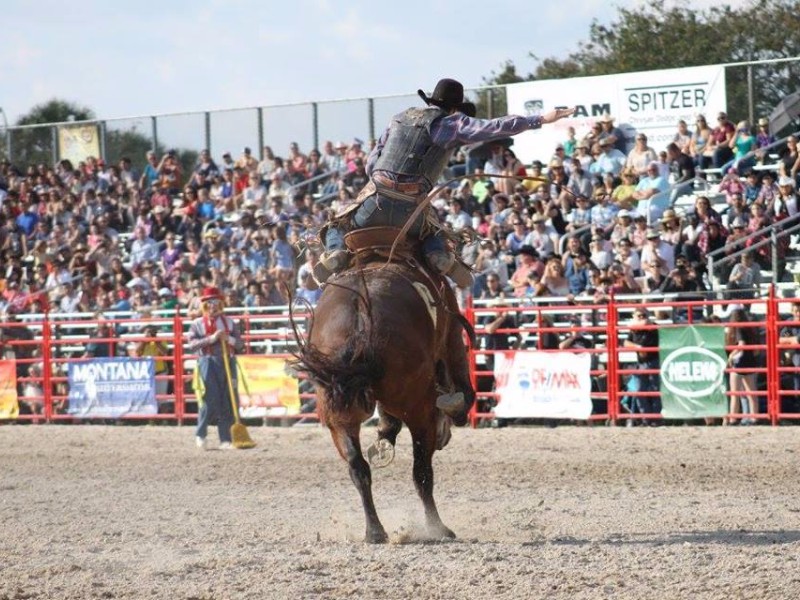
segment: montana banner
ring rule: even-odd
[[[19,413],[16,372],[16,360],[0,360],[0,419],[16,419]]]
[[[591,125],[606,113],[610,114],[627,139],[629,148],[633,146],[636,133],[641,132],[648,136],[648,145],[658,152],[664,150],[675,134],[677,121],[682,119],[693,125],[697,113],[704,113],[711,124],[717,112],[725,110],[727,105],[725,68],[720,65],[703,66],[552,80],[539,80],[506,85],[508,113],[523,115],[543,114],[559,106],[577,107],[576,115],[540,129],[515,136],[514,152],[527,165],[533,158],[548,162],[557,144],[562,143],[567,139],[567,127],[574,127],[578,141],[591,130]]]
[[[150,358],[98,358],[85,361],[68,363],[69,403],[68,412],[72,415],[82,417],[118,418],[128,415],[155,415],[158,411],[155,390],[155,374],[154,361]]]
[[[498,404],[493,411],[498,418],[554,418],[587,419],[592,413],[590,366],[590,357],[588,353],[518,351],[495,354],[495,375]]]
[[[300,406],[298,380],[287,373],[285,359],[272,357],[252,355],[243,355],[236,358],[238,369],[238,388],[240,403],[240,413],[242,417],[260,417],[277,414],[298,414]]]
[[[727,362],[724,338],[724,329],[717,326],[685,326],[681,327],[659,329],[659,347],[662,408],[662,417],[670,419],[686,419],[724,416],[727,412],[727,400],[725,394],[725,370]]]

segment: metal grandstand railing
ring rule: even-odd
[[[800,213],[791,217],[769,225],[733,242],[731,246],[739,249],[729,254],[730,248],[725,247],[711,252],[706,256],[709,279],[713,286],[715,269],[726,262],[730,263],[736,260],[743,254],[757,250],[767,245],[771,245],[772,273],[772,284],[779,284],[779,275],[778,262],[780,258],[778,252],[778,241],[800,231]],[[748,246],[748,242],[762,237],[766,237]]]

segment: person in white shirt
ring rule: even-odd
[[[472,220],[470,215],[465,210],[464,212],[462,201],[458,198],[453,198],[450,203],[450,211],[444,220],[452,227],[453,231],[459,231],[464,228],[472,226]]]
[[[641,264],[643,269],[646,269],[648,265],[657,265],[661,273],[666,276],[674,269],[675,262],[674,253],[674,247],[670,244],[662,240],[659,231],[655,229],[649,229],[646,235],[647,241],[641,252]]]
[[[82,292],[78,292],[70,281],[63,284],[64,294],[59,302],[59,312],[66,314],[71,314],[77,312],[81,297]]]
[[[533,229],[526,237],[522,245],[532,246],[539,254],[539,256],[546,257],[555,253],[555,249],[558,238],[557,232],[551,227],[546,224],[546,216],[539,214],[532,216]]]
[[[795,216],[798,211],[798,199],[795,190],[795,181],[790,177],[780,177],[778,181],[778,186],[779,192],[775,200],[773,211],[776,216],[780,216],[781,212],[785,211],[789,217]]]
[[[654,149],[647,145],[647,136],[643,133],[637,133],[635,140],[635,147],[628,153],[625,166],[629,169],[634,170],[639,177],[643,177],[647,176],[648,165],[653,162],[657,161],[658,157]]]
[[[157,262],[160,257],[159,247],[157,242],[146,234],[144,227],[137,227],[134,231],[134,241],[132,242],[130,254],[130,261],[132,265],[137,265],[147,261]]]
[[[625,165],[627,158],[625,154],[614,147],[609,137],[599,141],[601,153],[597,158],[595,162],[591,164],[589,169],[591,174],[601,177],[606,174],[611,174],[615,177],[619,176]]]

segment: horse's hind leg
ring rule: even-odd
[[[378,428],[378,438],[387,440],[394,446],[396,442],[396,439],[402,428],[402,421],[385,412],[382,406],[378,403],[378,412],[380,418]]]
[[[384,543],[388,541],[388,536],[378,517],[374,503],[371,488],[371,471],[369,466],[362,454],[359,436],[360,424],[331,426],[331,433],[335,444],[340,454],[348,463],[350,476],[360,495],[366,520],[366,543]]]
[[[474,403],[475,393],[470,378],[467,348],[464,343],[462,330],[460,324],[452,324],[448,336],[447,371],[457,391],[464,393],[465,404],[464,409],[460,414],[452,416],[454,423],[458,426],[466,425],[468,413]]]
[[[379,417],[378,434],[378,439],[368,447],[366,453],[369,464],[374,468],[383,468],[389,465],[394,460],[396,439],[402,427],[402,421],[386,413],[379,403],[378,408]]]
[[[414,457],[413,472],[416,490],[423,503],[428,531],[431,536],[438,539],[445,538],[455,538],[456,534],[442,523],[433,496],[434,478],[432,464],[432,458],[436,443],[436,430],[435,426],[413,428],[409,425],[413,441],[413,453]]]

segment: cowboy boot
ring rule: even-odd
[[[314,267],[313,270],[314,277],[319,284],[324,283],[333,274],[342,270],[347,266],[349,259],[347,252],[341,249],[337,249],[329,252],[325,252]]]
[[[442,275],[446,275],[452,268],[455,261],[453,254],[444,250],[436,250],[426,254],[426,261],[431,268]]]
[[[457,260],[452,253],[440,250],[436,250],[426,255],[427,262],[432,268],[441,274],[449,277],[456,283],[459,288],[470,288],[473,283],[472,273],[470,269]]]
[[[457,285],[459,288],[466,289],[470,289],[474,283],[472,272],[469,268],[458,260],[454,260],[453,264],[447,274]]]
[[[463,392],[455,392],[453,393],[444,393],[438,396],[436,400],[436,405],[442,412],[451,417],[456,417],[465,409],[465,400]]]

